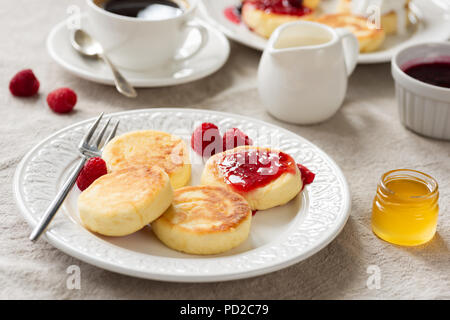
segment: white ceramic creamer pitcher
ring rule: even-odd
[[[284,24],[276,29],[269,40],[260,62],[258,73],[258,87],[260,96],[268,112],[277,118],[287,122],[299,124],[313,124],[327,120],[335,114],[342,104],[346,94],[348,77],[353,71],[356,65],[359,52],[359,45],[355,36],[349,31],[345,29],[334,29],[318,23],[301,21]]]

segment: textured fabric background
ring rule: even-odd
[[[179,299],[183,298],[202,299],[278,299],[417,298],[450,299],[450,143],[423,138],[405,129],[398,120],[393,84],[389,64],[359,66],[351,78],[347,98],[343,107],[334,118],[324,124],[304,127],[284,124],[270,117],[261,106],[256,88],[256,71],[261,53],[233,43],[229,60],[219,72],[203,80],[175,87],[139,90],[139,99],[131,100],[121,97],[113,88],[82,80],[63,70],[50,59],[45,46],[46,36],[55,24],[66,17],[66,9],[71,3],[84,7],[84,1],[16,0],[3,0],[0,9],[0,64],[1,68],[0,103],[0,298],[8,299],[25,298],[63,299],[92,298]],[[180,284],[142,280],[105,271],[77,260],[59,251],[44,241],[33,244],[27,240],[30,230],[16,208],[12,193],[12,178],[17,164],[30,148],[53,132],[71,124],[98,115],[99,111],[112,112],[141,108],[183,106],[232,112],[258,118],[282,126],[307,138],[327,152],[343,169],[352,190],[352,210],[350,219],[340,235],[327,247],[309,259],[286,269],[264,276],[244,280],[206,284]],[[437,178],[441,194],[438,233],[428,245],[412,248],[398,247],[379,240],[371,231],[371,206],[379,176],[388,170],[406,167],[422,170]],[[8,82],[17,71],[27,67],[32,68],[41,82],[40,95],[30,99],[19,99],[12,97],[8,90]],[[62,86],[72,87],[78,94],[79,101],[75,112],[68,115],[58,115],[51,112],[44,101],[49,90]],[[81,290],[66,290],[66,267],[75,263],[81,267]],[[367,267],[375,264],[381,269],[381,289],[368,290],[366,283],[369,276]]]

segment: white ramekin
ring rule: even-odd
[[[396,95],[398,103],[400,120],[406,127],[420,134],[433,138],[450,140],[450,89],[431,85],[415,79],[406,74],[403,70],[409,66],[422,63],[442,61],[443,59],[450,62],[450,43],[425,43],[407,47],[398,52],[393,58],[392,63],[392,74],[395,81],[396,91]]]

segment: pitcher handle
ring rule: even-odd
[[[339,37],[342,42],[344,50],[345,62],[346,63],[347,75],[350,76],[353,72],[356,66],[358,61],[359,51],[359,43],[356,37],[352,32],[347,29],[343,28],[337,28],[336,31]]]

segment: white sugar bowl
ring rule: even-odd
[[[392,74],[395,80],[396,94],[398,104],[400,120],[406,127],[417,133],[430,137],[440,139],[450,140],[450,88],[429,84],[407,74],[405,71],[412,67],[427,64],[439,63],[450,64],[450,43],[427,43],[410,46],[403,49],[396,54],[392,61]]]

